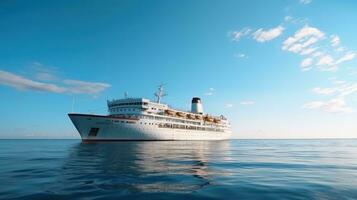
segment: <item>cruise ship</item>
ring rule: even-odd
[[[172,108],[166,104],[160,102],[165,95],[163,85],[160,85],[155,95],[157,98],[156,102],[150,100],[145,98],[128,98],[126,94],[124,99],[107,100],[108,111],[108,115],[99,115],[89,114],[71,113],[67,114],[78,131],[83,141],[122,140],[228,140],[231,134],[230,123],[223,115],[219,116],[212,116],[203,112],[203,106],[200,98],[196,97],[192,97],[191,107],[191,111],[184,111]]]

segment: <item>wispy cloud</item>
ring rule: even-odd
[[[337,71],[342,63],[348,61],[353,60],[356,54],[352,51],[346,52],[344,55],[343,53],[347,49],[344,47],[340,47],[340,38],[334,34],[327,37],[325,33],[317,28],[306,25],[297,31],[296,31],[294,35],[289,37],[283,42],[282,46],[282,50],[288,51],[297,54],[301,56],[306,56],[302,61],[300,65],[301,69],[305,71],[312,69],[314,64],[317,68],[317,69],[321,71]]]
[[[21,90],[31,90],[48,92],[57,93],[64,93],[66,90],[66,88],[58,86],[54,84],[40,82],[31,80],[21,76],[8,72],[0,70],[0,84],[6,85]]]
[[[317,28],[308,26],[304,26],[304,27],[297,31],[294,35],[287,38],[283,43],[282,49],[285,50],[295,53],[300,53],[304,48],[308,47],[323,38],[325,34]]]
[[[299,0],[299,3],[306,5],[307,4],[309,4],[313,1],[311,0]]]
[[[347,113],[354,111],[351,107],[347,106],[345,99],[349,97],[349,96],[357,93],[357,83],[347,84],[349,83],[342,83],[332,87],[328,88],[324,88],[318,87],[312,89],[312,92],[316,94],[322,95],[329,96],[333,95],[334,96],[331,100],[327,101],[314,101],[307,103],[303,105],[303,108],[320,110],[323,111],[336,113],[340,112]],[[333,81],[337,81],[334,78]]]
[[[0,84],[8,86],[15,88],[19,90],[25,90],[36,91],[56,93],[64,93],[87,94],[97,94],[110,87],[110,85],[105,83],[87,82],[76,80],[64,80],[62,83],[66,86],[57,85],[59,84],[41,82],[32,80],[28,78],[6,71],[0,70]]]
[[[314,52],[319,48],[316,47],[314,48],[306,48],[301,50],[300,55],[305,56],[309,55]]]
[[[347,53],[343,55],[340,59],[337,60],[335,64],[339,64],[343,62],[353,60],[355,58],[356,54],[353,52],[347,52]]]
[[[284,21],[287,22],[289,22],[293,20],[293,17],[289,15],[288,15],[284,17]]]
[[[250,28],[246,27],[238,31],[233,31],[229,32],[229,34],[232,38],[233,41],[238,41],[236,42],[240,41],[241,38],[250,34],[252,30]]]
[[[225,104],[225,108],[232,108],[233,106],[234,105],[230,103],[226,103],[228,104]]]
[[[250,100],[244,100],[246,101],[241,101],[240,104],[243,105],[253,105],[256,103],[254,101]]]
[[[328,95],[335,94],[339,97],[343,97],[351,95],[355,93],[357,93],[357,83],[348,84],[348,83],[343,82],[334,87],[327,88],[323,88],[319,87],[313,88],[312,92],[316,93],[317,94]]]
[[[264,42],[269,41],[273,39],[278,37],[279,36],[283,33],[284,29],[282,26],[277,26],[277,27],[270,29],[266,30],[262,29],[259,29],[252,34],[254,39],[259,42]]]
[[[300,67],[301,67],[303,71],[309,70],[311,67],[313,59],[311,58],[307,58],[305,59],[301,62]]]
[[[282,25],[283,24],[287,24],[287,23],[299,25],[297,24],[307,24],[309,20],[308,18],[303,18],[299,17],[297,18],[290,15],[286,15],[284,18]]]
[[[317,94],[326,95],[334,94],[337,90],[335,89],[337,88],[325,88],[315,87],[317,88],[313,88],[312,91],[313,92]]]
[[[211,89],[210,87],[208,91],[204,93],[204,95],[209,96],[215,95],[214,94],[214,93],[216,90],[215,89],[211,87]]]
[[[335,65],[334,60],[330,55],[325,55],[321,57],[317,60],[316,66],[320,66],[320,68],[319,69],[323,71],[335,71],[337,70],[337,66]]]
[[[307,103],[303,105],[303,108],[308,109],[321,110],[326,112],[335,113],[349,113],[353,111],[353,109],[352,108],[347,106],[345,100],[342,98],[337,98],[327,101],[314,101]]]
[[[237,38],[249,37],[259,42],[265,42],[273,39],[281,35],[285,31],[283,27],[290,27],[287,25],[293,23],[298,25],[305,24],[293,34],[285,39],[282,43],[281,48],[283,50],[297,55],[301,57],[300,67],[302,71],[307,71],[313,69],[324,71],[335,72],[346,62],[350,61],[356,58],[356,51],[349,50],[346,46],[341,46],[341,39],[338,35],[326,33],[319,29],[319,28],[307,25],[308,19],[294,19],[291,15],[287,15],[281,25],[268,30],[260,29],[254,30],[250,29],[243,34],[242,29],[239,33]],[[308,103],[303,106],[304,108],[317,109],[329,112],[350,112],[353,108],[348,107],[345,100],[349,95],[355,93],[357,90],[357,86],[354,84],[347,84],[346,81],[340,80],[334,80],[333,84],[338,85],[331,88],[325,88],[317,87],[313,89],[313,93],[321,95],[334,95],[334,97],[328,101],[315,101]],[[300,3],[305,4],[311,3],[311,0],[301,0]],[[241,105],[251,105],[255,102],[245,101]],[[355,74],[350,71],[351,76]],[[243,55],[235,57],[244,57]]]
[[[39,81],[54,81],[59,80],[58,74],[59,74],[57,67],[52,66],[48,66],[43,64],[39,62],[33,62],[30,67],[32,72],[30,73],[34,73],[34,78]]]
[[[244,37],[251,37],[255,40],[259,42],[264,42],[272,40],[278,37],[283,33],[284,29],[284,27],[280,25],[279,26],[269,29],[264,29],[260,28],[254,31],[250,28],[246,27],[238,31],[231,31],[230,30],[229,35],[232,39],[232,40],[237,42],[241,40]]]
[[[68,85],[67,91],[71,93],[80,94],[97,94],[101,92],[110,87],[112,86],[106,83],[94,82],[88,82],[76,80],[63,80],[64,84]]]
[[[335,47],[339,45],[340,44],[340,40],[339,36],[335,35],[332,35],[330,36],[331,40],[330,39],[331,46]]]
[[[235,57],[238,58],[242,59],[247,58],[249,57],[245,54],[241,53],[237,54],[234,54]]]

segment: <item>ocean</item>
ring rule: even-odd
[[[265,199],[357,199],[357,140],[331,139],[321,140],[241,140],[219,141],[191,141],[133,142],[99,142],[83,143],[79,140],[0,140],[0,199],[104,199]]]

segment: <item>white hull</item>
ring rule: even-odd
[[[158,121],[147,119],[120,119],[106,116],[78,114],[69,114],[70,118],[81,136],[82,140],[225,140],[229,139],[231,133],[228,129],[223,132],[197,130],[192,130],[168,128],[162,128],[157,125]]]

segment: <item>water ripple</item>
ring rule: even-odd
[[[0,183],[5,183],[0,188],[0,199],[110,199],[114,198],[157,199],[268,199],[357,199],[357,140],[237,140],[213,142],[204,141],[131,142],[112,142],[82,143],[78,140],[0,140]]]

